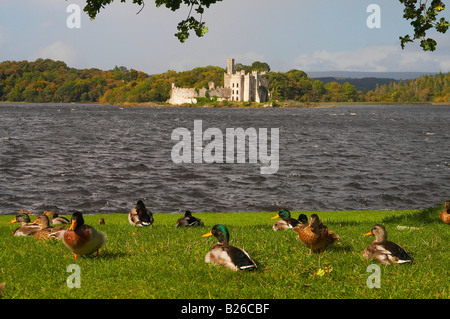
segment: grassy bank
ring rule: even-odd
[[[6,282],[2,298],[170,298],[228,298],[232,299],[251,298],[291,298],[449,298],[450,284],[448,278],[450,227],[439,220],[440,206],[432,209],[409,211],[375,211],[319,212],[319,216],[329,228],[339,234],[343,243],[331,247],[321,255],[311,254],[301,243],[293,231],[274,232],[271,228],[275,212],[247,213],[209,213],[195,214],[204,221],[206,228],[175,229],[174,224],[181,214],[155,214],[155,224],[148,228],[135,228],[129,225],[125,214],[85,215],[86,222],[107,234],[107,244],[100,252],[100,257],[89,256],[76,259],[61,241],[37,241],[32,238],[13,237],[11,233],[17,226],[7,224],[14,216],[0,216],[0,282]],[[383,223],[386,227],[389,239],[403,246],[415,260],[414,264],[381,266],[381,288],[368,288],[366,283],[369,274],[366,267],[375,262],[364,260],[362,252],[374,238],[362,236],[376,223]],[[258,270],[251,272],[234,272],[204,262],[204,256],[216,241],[214,237],[201,238],[216,223],[223,223],[229,228],[231,236],[230,244],[244,248],[258,264]],[[67,271],[67,267],[74,263],[80,267],[81,288],[68,288],[67,279],[72,273]],[[397,225],[421,227],[419,230],[398,230]],[[100,217],[105,219],[106,225],[97,225]],[[293,212],[295,218],[300,212]]]

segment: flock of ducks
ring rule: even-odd
[[[75,260],[80,255],[89,255],[94,253],[98,256],[99,250],[106,244],[106,235],[93,227],[85,224],[82,213],[78,212],[73,213],[70,221],[54,212],[46,212],[37,216],[32,223],[28,211],[20,211],[10,223],[21,223],[20,227],[13,232],[14,236],[28,236],[32,235],[37,239],[47,239],[51,238],[62,240],[67,248],[73,253]],[[298,219],[292,218],[288,209],[282,209],[271,219],[279,219],[272,227],[274,231],[293,229],[298,235],[299,240],[312,252],[322,253],[325,248],[340,241],[340,237],[334,232],[328,229],[319,218],[317,214],[312,214],[309,219],[302,213]],[[205,256],[205,262],[219,265],[232,270],[249,270],[258,268],[256,264],[245,250],[229,245],[230,235],[227,227],[221,224],[216,224],[211,231],[201,236],[206,237],[215,236],[218,241]],[[363,256],[367,259],[374,259],[385,265],[407,263],[413,262],[412,258],[402,247],[395,243],[387,240],[387,231],[383,225],[377,224],[364,236],[374,236],[375,240],[363,251]],[[138,227],[151,226],[154,222],[153,214],[145,205],[140,199],[128,215],[128,220],[131,225]],[[185,215],[177,220],[175,227],[188,227],[205,226],[199,218],[194,217],[190,211],[186,211]],[[450,201],[446,201],[440,216],[444,223],[450,224]],[[105,224],[104,219],[100,218],[99,224]]]
[[[81,212],[75,212],[72,216],[71,221],[53,212],[45,212],[41,215],[36,216],[32,223],[30,219],[30,212],[20,211],[12,221],[8,224],[19,223],[22,225],[13,232],[13,236],[34,236],[35,239],[55,239],[62,240],[67,248],[73,252],[75,260],[80,255],[87,255],[96,252],[105,245],[106,241],[106,236],[104,233],[97,231],[94,227],[84,224],[84,219]],[[49,224],[60,225],[62,226],[52,226]],[[67,229],[65,225],[70,225]]]

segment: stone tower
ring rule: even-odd
[[[247,75],[244,70],[235,72],[234,62],[234,58],[227,58],[227,69],[224,75],[224,88],[228,88],[231,94],[227,100],[234,101],[254,101],[259,103],[268,101],[268,80],[260,75],[264,74],[257,71],[253,71]]]
[[[230,74],[234,74],[234,58],[228,58],[227,61],[227,74],[232,75]]]

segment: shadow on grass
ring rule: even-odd
[[[438,223],[441,222],[439,214],[443,209],[443,204],[436,207],[432,207],[425,209],[420,210],[420,211],[404,215],[398,216],[388,216],[382,219],[382,223],[406,223],[404,222],[410,223],[412,222],[418,225]]]
[[[122,252],[117,252],[104,250],[99,252],[99,256],[96,256],[96,254],[84,255],[79,255],[78,254],[77,259],[94,260],[100,259],[103,260],[110,260],[127,257],[131,256],[131,254]]]
[[[107,260],[109,260],[131,256],[131,254],[123,252],[105,251],[102,253],[100,253],[99,257],[95,257],[95,255],[90,255],[94,258],[101,258]]]
[[[349,252],[354,250],[353,246],[349,244],[343,243],[345,244],[340,243],[342,244],[335,244],[328,247],[326,249],[330,251],[338,252]]]

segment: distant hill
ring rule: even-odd
[[[200,67],[184,72],[169,71],[151,76],[143,72],[122,66],[106,71],[94,68],[88,69],[77,69],[69,67],[62,61],[38,59],[34,62],[22,61],[8,61],[0,62],[0,102],[18,102],[41,103],[56,102],[61,103],[80,102],[85,103],[90,102],[106,104],[140,103],[145,102],[163,102],[168,101],[173,82],[179,87],[192,87],[196,89],[208,87],[209,81],[223,87],[224,68],[214,66]],[[269,81],[269,91],[274,101],[325,102],[428,102],[445,103],[450,102],[450,72],[446,74],[424,75],[414,78],[420,73],[394,73],[340,72],[332,74],[328,73],[312,73],[308,76],[303,70],[291,70],[287,72],[268,72],[264,75]]]
[[[355,87],[359,91],[366,91],[375,90],[379,86],[384,85],[388,85],[392,82],[397,83],[400,81],[393,78],[379,78],[373,77],[355,78],[333,77],[318,77],[313,80],[319,80],[325,84],[331,82],[336,82],[340,84],[347,82]]]
[[[306,72],[308,76],[315,79],[318,78],[332,77],[341,78],[391,78],[397,80],[406,80],[415,79],[425,75],[434,75],[438,73],[434,72],[369,72],[347,71],[322,71],[316,72],[310,71],[312,72]]]

